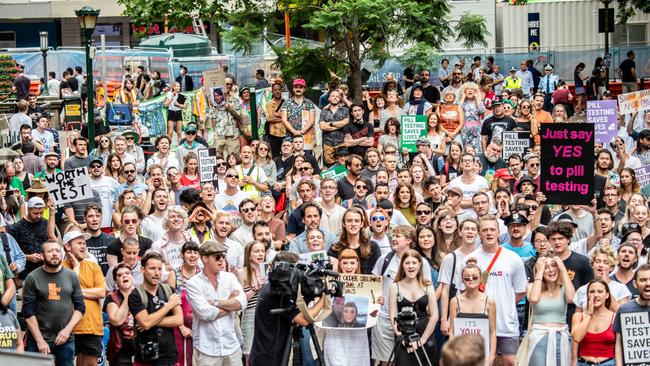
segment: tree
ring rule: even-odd
[[[450,8],[446,1],[440,0],[294,0],[287,10],[284,4],[269,6],[268,1],[260,0],[249,0],[241,7],[233,8],[226,16],[231,27],[224,37],[243,53],[251,52],[253,43],[261,41],[263,28],[274,29],[285,10],[291,14],[292,25],[301,24],[303,28],[324,35],[327,40],[323,46],[281,53],[277,63],[285,74],[285,65],[291,65],[289,78],[296,76],[314,75],[314,64],[304,62],[305,58],[313,60],[321,56],[318,67],[330,67],[317,75],[321,80],[306,79],[311,83],[329,80],[328,74],[337,71],[330,68],[344,63],[351,81],[350,87],[356,99],[360,99],[362,86],[361,71],[363,61],[372,60],[381,65],[390,55],[389,49],[398,46],[406,47],[414,46],[440,50],[446,42],[454,37],[468,48],[487,45],[485,38],[488,34],[485,19],[477,15],[465,14],[457,21],[449,21]],[[324,62],[323,55],[331,61]],[[274,48],[277,53],[281,51]]]
[[[198,11],[203,20],[208,20],[215,26],[224,21],[226,8],[225,2],[213,0],[196,0],[191,2],[180,0],[118,0],[118,3],[124,7],[123,15],[130,17],[133,24],[149,26],[157,22],[166,21],[169,28],[183,29],[192,23],[192,18],[190,14],[194,11]],[[235,0],[235,4],[242,0]]]

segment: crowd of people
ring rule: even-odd
[[[130,131],[116,135],[97,120],[94,150],[88,152],[88,127],[69,133],[65,146],[55,138],[46,113],[28,114],[37,98],[28,95],[11,121],[21,140],[13,147],[21,153],[6,161],[0,175],[0,236],[5,252],[0,257],[0,347],[54,355],[56,366],[95,365],[104,354],[110,365],[280,365],[292,323],[306,327],[331,301],[324,295],[304,310],[290,306],[296,301],[276,294],[269,277],[279,263],[297,263],[300,254],[325,251],[333,271],[381,276],[383,289],[373,329],[320,329],[325,365],[391,364],[508,365],[619,365],[623,364],[621,313],[650,311],[650,217],[647,187],[640,187],[633,169],[650,164],[650,112],[619,116],[618,137],[610,144],[595,144],[595,195],[591,205],[548,205],[540,183],[540,123],[585,122],[585,100],[612,97],[607,90],[593,94],[577,85],[573,94],[547,64],[540,75],[526,60],[503,77],[490,57],[484,67],[479,56],[471,67],[443,63],[439,73],[441,87],[430,84],[430,71],[405,69],[403,81],[389,76],[378,94],[364,87],[362,100],[353,101],[346,86],[333,81],[317,103],[306,98],[307,82],[299,78],[286,85],[278,78],[267,81],[258,70],[257,80],[271,89],[272,98],[260,112],[268,133],[254,141],[246,119],[245,87],[237,88],[235,77],[226,77],[222,104],[204,103],[203,121],[183,122],[178,92],[194,88],[185,72],[171,86],[164,106],[169,109],[168,134],[156,137],[154,154],[144,154],[137,133]],[[86,166],[93,197],[60,205],[49,193],[46,180],[50,174]],[[428,130],[411,152],[401,144],[400,116],[426,114]],[[530,132],[528,153],[502,158],[502,131]],[[216,147],[214,180],[200,180],[199,149]],[[416,314],[416,340],[404,337],[397,318],[408,310]],[[121,92],[128,101],[141,98],[140,77],[125,76],[124,84],[136,87]],[[479,340],[461,335],[468,319],[485,326]],[[315,365],[317,353],[303,340],[302,365]],[[636,77],[632,54],[623,75]],[[105,323],[110,334],[104,346]],[[343,171],[335,179],[326,173]],[[280,314],[271,309],[290,307]]]

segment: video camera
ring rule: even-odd
[[[403,307],[401,311],[397,314],[395,318],[398,329],[402,334],[402,337],[406,340],[410,341],[414,341],[420,338],[416,328],[418,318],[417,314],[412,307]],[[417,335],[416,339],[413,337]]]
[[[314,264],[293,263],[285,262],[277,262],[271,270],[268,275],[272,293],[283,295],[289,295],[294,301],[297,299],[299,286],[304,300],[308,304],[318,297],[328,294],[334,297],[342,296],[343,292],[343,283],[335,279],[326,280],[326,276],[337,278],[339,273],[318,262]]]

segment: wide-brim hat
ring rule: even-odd
[[[25,191],[28,193],[38,193],[36,194],[44,193],[48,193],[49,191],[43,180],[38,178],[33,178],[31,182],[31,186]]]

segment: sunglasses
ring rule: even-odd
[[[101,143],[108,143],[111,141],[109,140],[101,140]]]
[[[355,189],[361,189],[366,190],[368,189],[367,186],[363,185],[357,185],[356,184]]]
[[[531,107],[527,105],[519,107],[522,109],[530,109]]]
[[[187,131],[186,134],[189,135],[196,135],[196,132],[194,131]]]
[[[223,259],[225,259],[225,255],[222,253],[217,253],[212,256],[216,259],[215,260],[219,261]]]
[[[312,168],[310,167],[301,167],[297,170],[302,171],[306,171]]]
[[[168,177],[173,177],[178,175],[178,172],[170,172],[168,173],[167,174]]]
[[[431,214],[432,211],[430,210],[416,210],[416,215],[427,215]]]
[[[264,147],[259,147],[258,150],[261,151],[268,151],[268,148]]]
[[[124,222],[124,224],[128,225],[132,224],[136,224],[138,223],[138,219],[125,219]]]
[[[629,224],[624,224],[622,228],[625,230],[627,230],[631,229],[636,230],[640,228],[639,224],[637,223],[627,223]]]
[[[219,163],[217,163],[216,166],[219,167],[226,166],[227,164],[223,162]]]
[[[126,140],[134,140],[136,139],[132,136],[128,136],[127,135]]]
[[[479,276],[465,276],[467,277],[463,277],[463,281],[475,281],[479,279]]]
[[[529,163],[531,164],[527,164],[533,167],[536,167],[540,166],[540,163]]]
[[[225,175],[226,178],[237,178],[237,175],[229,174]]]
[[[454,72],[453,75],[462,75],[462,73],[458,73]]]
[[[255,207],[250,207],[246,208],[242,208],[242,212],[244,213],[248,213],[255,212],[257,208]]]
[[[537,210],[539,206],[537,205],[527,205],[529,206],[525,206],[529,209],[533,210]]]
[[[135,172],[135,170],[125,170],[124,173],[127,174],[134,174]]]
[[[386,217],[382,215],[383,216],[375,216],[371,217],[371,221],[375,222],[378,221],[385,221],[386,219]]]
[[[103,167],[102,165],[94,164],[89,168],[94,169],[99,169]]]

